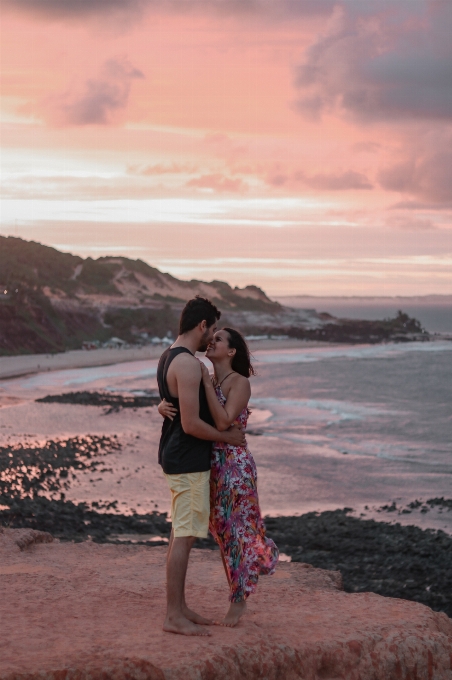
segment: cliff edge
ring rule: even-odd
[[[164,568],[166,548],[87,543],[57,543],[47,534],[24,529],[0,531],[0,618],[3,630],[0,640],[0,680],[61,680],[104,679],[169,680],[302,679],[309,680],[452,680],[452,621],[446,616],[414,602],[380,597],[372,593],[349,594],[342,591],[340,573],[321,570],[304,564],[280,563],[274,576],[261,578],[258,593],[249,599],[249,612],[235,629],[211,627],[211,638],[188,638],[164,633],[161,628],[164,611]],[[194,550],[188,574],[188,603],[210,617],[218,618],[227,608],[227,587],[218,552]]]

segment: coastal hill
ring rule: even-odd
[[[0,355],[51,353],[80,348],[84,342],[104,343],[113,337],[131,344],[145,344],[155,337],[174,336],[177,332],[179,314],[186,301],[196,295],[208,297],[222,310],[222,322],[239,328],[248,335],[285,335],[292,338],[341,342],[377,342],[390,339],[416,339],[420,336],[426,339],[427,335],[418,322],[401,313],[395,319],[380,321],[341,320],[313,309],[292,309],[272,300],[258,286],[234,287],[223,281],[202,282],[198,280],[182,281],[141,261],[122,257],[82,258],[41,244],[12,237],[0,237]]]
[[[0,236],[0,353],[6,354],[51,352],[79,348],[84,340],[105,341],[114,336],[129,342],[136,342],[142,332],[160,336],[176,332],[179,312],[186,301],[196,295],[208,297],[223,310],[240,310],[246,312],[265,312],[271,314],[281,309],[279,303],[271,301],[259,287],[233,288],[224,282],[181,281],[141,261],[120,257],[83,258],[34,242],[28,242],[18,238]]]

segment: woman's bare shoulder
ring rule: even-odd
[[[234,388],[243,389],[249,389],[250,385],[250,383],[249,378],[237,373],[235,373],[235,374],[231,376],[231,388],[234,387]]]

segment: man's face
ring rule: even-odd
[[[200,343],[198,350],[200,352],[206,352],[207,348],[212,341],[214,337],[215,332],[217,331],[217,324],[216,322],[211,326],[206,328],[201,338]]]

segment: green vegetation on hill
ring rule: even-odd
[[[63,253],[51,247],[45,246],[38,243],[25,241],[19,238],[0,236],[0,284],[7,289],[26,288],[36,289],[46,287],[60,289],[72,294],[76,287],[75,281],[71,281],[71,277],[77,265],[83,263],[82,258],[67,253]]]
[[[121,264],[113,262],[104,262],[100,263],[89,257],[83,261],[83,266],[79,275],[77,276],[76,283],[78,287],[82,287],[86,290],[109,295],[121,295],[118,289],[113,282],[114,277],[121,269]]]
[[[175,337],[178,331],[178,319],[179,315],[166,303],[162,309],[150,309],[145,307],[137,308],[117,308],[109,309],[104,315],[104,324],[108,324],[110,328],[110,335],[117,336],[128,342],[135,342],[139,333],[151,333],[159,337],[165,337],[169,331]]]
[[[143,261],[139,259],[133,260],[126,258],[120,258],[126,265],[128,270],[134,273],[142,274],[148,278],[152,279],[156,279],[159,277],[160,271],[156,268],[149,265]],[[110,263],[112,259],[111,257],[100,257],[96,262],[101,264],[106,263]]]

